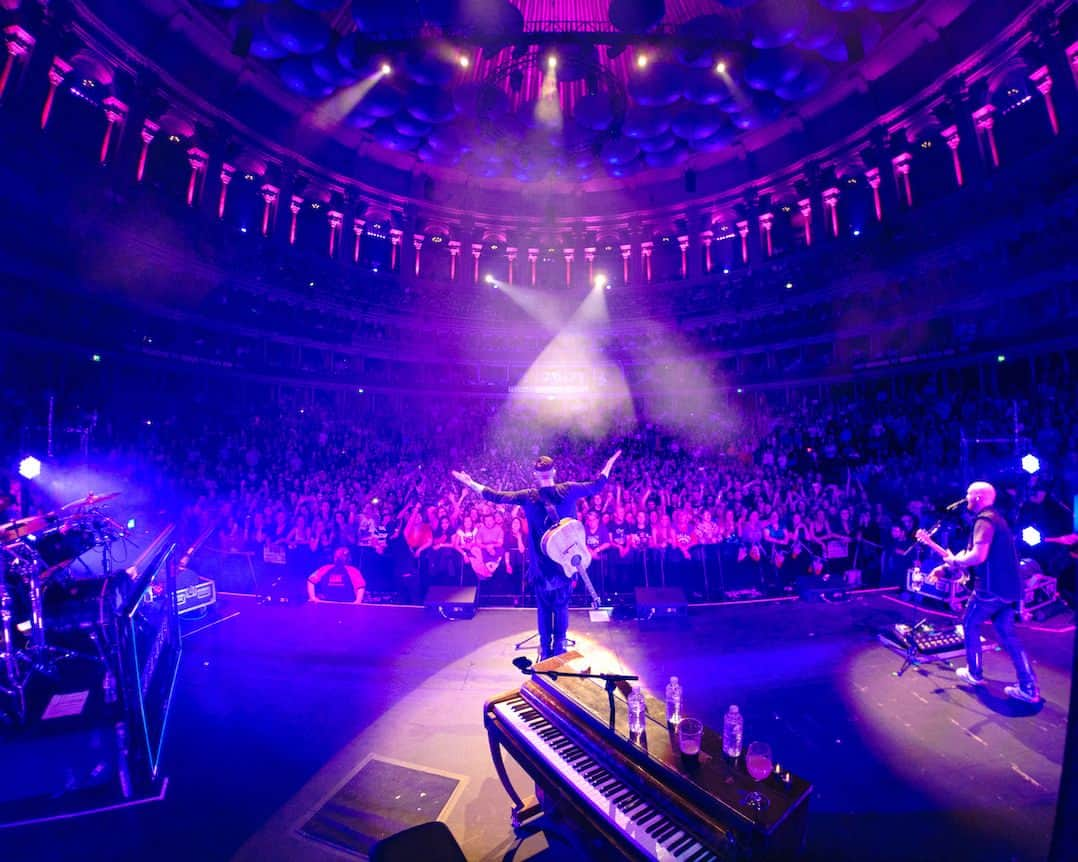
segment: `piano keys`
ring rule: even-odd
[[[739,765],[731,766],[720,755],[694,764],[683,760],[665,720],[665,705],[649,697],[647,731],[638,742],[628,738],[626,701],[618,697],[615,726],[610,728],[606,692],[592,680],[534,675],[520,688],[490,700],[485,707],[485,719],[494,766],[514,805],[512,816],[514,828],[542,810],[535,798],[522,799],[507,776],[501,750],[509,752],[547,797],[560,801],[625,856],[636,859],[700,861],[743,857],[789,859],[801,848],[811,785],[794,775],[787,783],[776,776],[755,783]],[[535,666],[535,670],[555,670],[573,660],[579,666],[580,654],[568,653]],[[721,737],[705,728],[703,751],[721,753]],[[762,792],[770,804],[760,812],[744,802],[751,790]]]

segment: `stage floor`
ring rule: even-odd
[[[244,597],[224,597],[213,617],[185,626],[184,654],[165,755],[168,792],[163,802],[50,824],[0,831],[0,844],[11,858],[275,862],[353,858],[301,835],[298,828],[370,756],[460,777],[460,789],[444,817],[471,860],[530,859],[584,858],[555,832],[537,832],[519,844],[509,825],[509,802],[493,771],[481,715],[485,699],[521,685],[514,645],[533,632],[534,610],[482,609],[472,621],[447,622],[414,607],[266,606]],[[1019,628],[1039,674],[1045,702],[1036,708],[1010,701],[1002,694],[1014,673],[1004,653],[986,654],[987,690],[962,687],[951,670],[932,665],[894,677],[902,659],[876,641],[876,630],[896,622],[912,623],[926,614],[881,594],[864,594],[834,605],[791,601],[692,608],[687,627],[646,627],[634,621],[590,623],[585,612],[572,612],[571,632],[581,653],[605,656],[602,669],[639,673],[649,691],[660,696],[670,674],[677,674],[685,687],[686,712],[717,728],[728,705],[736,702],[745,716],[745,740],[769,741],[778,761],[813,784],[805,859],[867,859],[1034,860],[1045,856],[1051,835],[1070,695],[1074,632]],[[518,788],[528,786],[514,765]]]

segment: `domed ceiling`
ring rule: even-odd
[[[428,165],[477,177],[510,179],[524,183],[558,179],[574,183],[684,165],[729,147],[740,134],[765,126],[821,91],[844,69],[872,54],[883,38],[903,21],[918,0],[508,0],[186,0],[206,39],[216,39],[259,64],[305,104],[324,130],[371,155],[390,150]]]

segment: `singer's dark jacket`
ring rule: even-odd
[[[545,532],[554,525],[549,516],[546,503],[551,503],[559,519],[576,517],[576,500],[600,492],[607,484],[607,476],[600,474],[598,478],[590,482],[563,482],[550,486],[512,491],[504,491],[484,487],[480,496],[491,502],[518,505],[522,507],[528,524],[528,578],[536,588],[555,589],[568,583],[563,568],[542,553],[540,543]]]

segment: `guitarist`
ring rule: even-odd
[[[536,487],[513,491],[505,491],[489,488],[474,480],[465,472],[453,471],[453,477],[489,502],[519,505],[524,512],[528,525],[527,576],[535,590],[538,614],[538,630],[540,641],[540,659],[565,652],[568,626],[568,612],[572,583],[559,564],[548,558],[541,550],[541,541],[545,532],[562,518],[576,518],[576,501],[583,497],[597,493],[604,488],[615,463],[622,453],[619,449],[607,461],[597,478],[590,482],[555,482],[555,462],[548,456],[539,456],[532,469]]]
[[[929,573],[930,583],[939,576],[944,568],[966,569],[975,567],[974,593],[968,603],[963,621],[967,666],[955,671],[962,680],[973,686],[984,686],[980,630],[983,623],[991,619],[1003,646],[1013,661],[1018,677],[1018,684],[1006,686],[1004,690],[1009,697],[1029,703],[1038,703],[1040,699],[1037,680],[1029,659],[1016,635],[1013,619],[1015,606],[1021,598],[1022,585],[1013,535],[1007,522],[994,506],[997,492],[990,483],[978,481],[969,485],[966,495],[966,505],[975,518],[969,548],[956,553],[937,547],[943,558],[943,565]],[[934,545],[926,531],[920,530],[915,538],[926,544]]]

